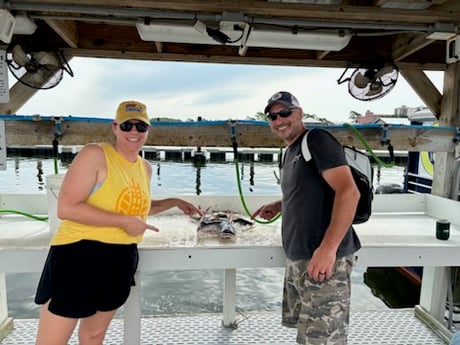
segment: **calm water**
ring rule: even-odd
[[[145,274],[142,281],[143,315],[183,313],[222,312],[224,271],[220,270],[191,270],[187,271],[158,271]],[[192,163],[151,161],[154,171],[151,188],[153,196],[170,195],[238,195],[235,167],[232,163],[208,163],[202,167],[194,167]],[[242,312],[257,310],[281,310],[282,281],[284,272],[282,268],[258,269],[238,269],[237,274],[237,309]],[[55,166],[52,159],[25,158],[8,158],[7,171],[0,171],[0,193],[45,193],[45,176],[55,173]],[[15,318],[38,318],[38,308],[33,302],[36,285],[39,277],[38,273],[7,274],[7,287],[9,314]],[[245,195],[265,194],[278,195],[280,191],[277,181],[278,167],[277,163],[240,163],[239,168],[241,186]],[[385,308],[385,304],[372,295],[369,289],[363,282],[363,274],[366,268],[356,267],[352,275],[353,290],[352,297],[352,307],[359,309]],[[377,177],[375,183],[402,183],[403,168],[396,167],[389,169],[382,169],[380,181]],[[58,163],[58,173],[64,173],[67,169],[66,164]]]

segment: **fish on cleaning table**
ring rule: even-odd
[[[197,230],[198,237],[216,237],[222,240],[234,240],[238,232],[247,230],[254,225],[254,221],[245,218],[233,212],[215,211],[209,213],[207,212],[200,218]]]

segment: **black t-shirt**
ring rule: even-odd
[[[308,134],[308,146],[313,159],[306,163],[301,151],[302,136],[287,148],[282,163],[281,187],[282,191],[282,233],[283,247],[288,258],[292,260],[310,259],[315,249],[319,246],[330,223],[334,197],[334,192],[322,177],[321,172],[325,170],[347,164],[343,151],[342,145],[327,131],[314,129]],[[337,251],[337,258],[352,254],[360,248],[360,242],[352,226],[350,227]]]

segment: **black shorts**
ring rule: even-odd
[[[74,318],[81,318],[90,316],[99,311],[109,311],[117,309],[125,303],[129,295],[131,287],[135,285],[134,278],[139,258],[136,244],[123,245],[115,244],[108,244],[96,241],[83,240],[78,242],[65,245],[51,246],[44,267],[36,292],[35,303],[43,304],[50,300],[49,311],[57,315]]]

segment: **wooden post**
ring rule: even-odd
[[[234,327],[235,321],[235,315],[236,293],[236,269],[225,269],[224,288],[223,322],[223,326],[230,328]]]
[[[444,92],[442,102],[441,114],[439,120],[440,126],[445,126],[460,127],[459,99],[460,100],[458,84],[460,83],[460,62],[448,65],[448,66],[444,79]],[[439,152],[435,153],[434,172],[432,190],[432,194],[449,198],[451,198],[450,193],[453,181],[453,172],[456,158],[455,151],[456,150],[448,152]]]
[[[434,317],[439,321],[443,321],[447,292],[447,277],[446,273],[447,267],[424,267],[420,300],[420,304]],[[458,86],[460,81],[460,62],[448,65],[444,80],[444,91],[442,99],[441,115],[439,120],[441,126],[453,126],[457,127],[460,125],[459,104],[460,99]],[[451,189],[453,181],[453,173],[455,161],[455,152],[439,152],[435,153],[434,174],[432,188],[432,194],[443,197],[451,198]]]

